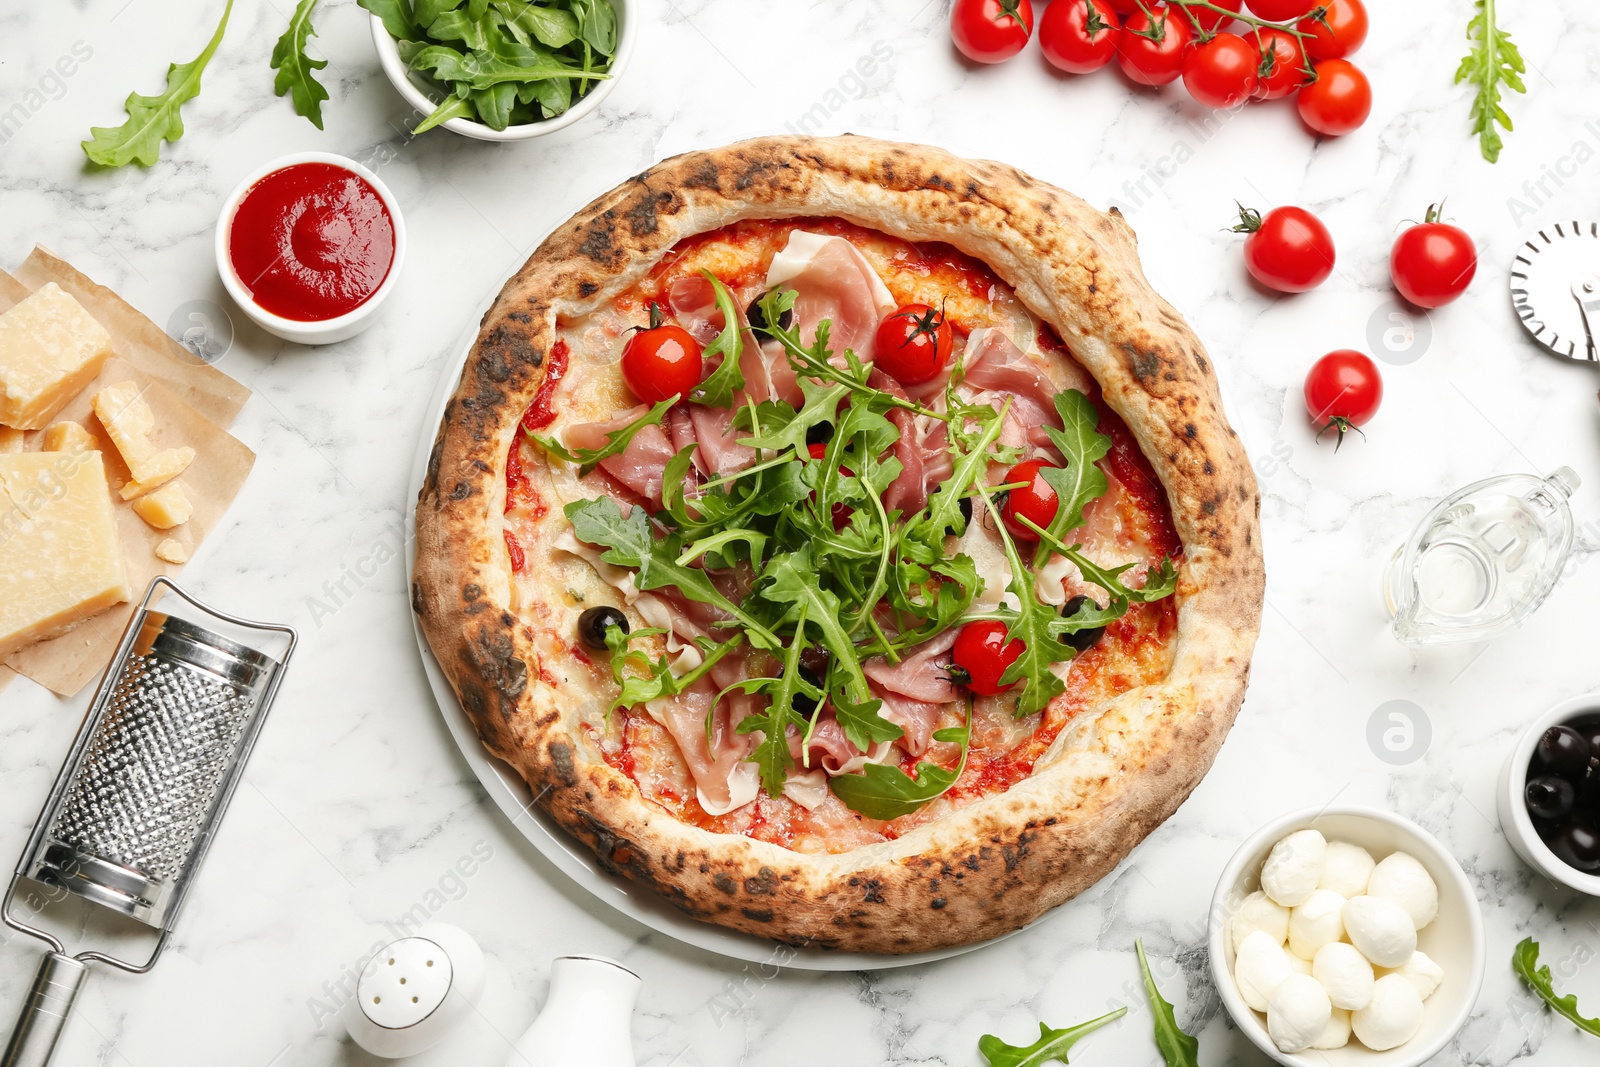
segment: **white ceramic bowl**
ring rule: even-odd
[[[1485,972],[1485,936],[1478,901],[1458,862],[1433,836],[1411,822],[1378,808],[1335,807],[1291,813],[1263,827],[1240,847],[1224,870],[1211,906],[1208,943],[1212,975],[1228,1013],[1251,1042],[1274,1061],[1289,1067],[1418,1067],[1446,1047],[1467,1020],[1479,994]],[[1353,1038],[1344,1049],[1286,1054],[1279,1052],[1267,1032],[1264,1016],[1247,1007],[1232,976],[1233,960],[1226,931],[1232,915],[1245,896],[1259,888],[1260,869],[1273,846],[1289,833],[1308,828],[1318,829],[1329,841],[1344,841],[1364,847],[1379,861],[1394,851],[1407,851],[1422,863],[1439,887],[1439,914],[1433,923],[1419,933],[1419,948],[1444,968],[1444,981],[1426,1002],[1423,1027],[1410,1042],[1385,1052],[1369,1051]]]
[[[536,122],[511,125],[501,132],[470,119],[454,118],[442,122],[442,128],[475,139],[498,142],[529,140],[567,128],[597,110],[602,101],[614,90],[632,56],[639,23],[632,0],[612,0],[618,20],[618,45],[606,80],[599,82],[589,93],[560,116]],[[412,127],[435,110],[436,104],[427,94],[428,84],[421,75],[413,74],[401,58],[396,41],[387,31],[378,15],[370,15],[371,28],[380,63],[385,74],[398,92],[419,113]]]
[[[285,340],[306,345],[330,344],[347,339],[370,326],[378,310],[396,286],[402,269],[407,246],[406,229],[398,201],[389,189],[374,172],[351,159],[326,152],[303,152],[283,156],[268,162],[246,176],[224,200],[215,233],[215,253],[217,269],[229,294],[250,319],[263,329]],[[394,231],[394,253],[388,274],[375,292],[359,306],[342,316],[318,321],[304,321],[285,318],[259,307],[235,270],[229,252],[229,240],[234,217],[242,198],[264,177],[281,169],[303,163],[326,163],[342,168],[363,178],[377,193],[389,211]]]
[[[1579,871],[1558,858],[1541,839],[1534,827],[1523,797],[1529,766],[1540,738],[1549,727],[1600,715],[1600,694],[1591,694],[1563,702],[1533,721],[1527,728],[1510,754],[1502,771],[1497,792],[1497,805],[1502,829],[1515,851],[1536,870],[1560,884],[1593,896],[1600,896],[1600,876]]]

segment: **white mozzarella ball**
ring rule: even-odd
[[[1331,1020],[1332,1005],[1326,992],[1313,977],[1295,974],[1286,979],[1271,998],[1267,1012],[1268,1032],[1278,1049],[1285,1053],[1300,1052],[1310,1047],[1323,1033]]]
[[[1375,863],[1369,852],[1363,848],[1346,842],[1335,841],[1327,843],[1325,855],[1324,871],[1318,887],[1331,890],[1347,898],[1365,894]]]
[[[1322,1034],[1311,1047],[1318,1050],[1332,1050],[1346,1047],[1350,1041],[1352,1030],[1350,1011],[1335,1007],[1332,1011],[1330,1019]]]
[[[1442,967],[1423,952],[1417,950],[1406,963],[1390,972],[1407,978],[1417,990],[1422,999],[1426,1000],[1436,991],[1443,980],[1444,974]]]
[[[1287,952],[1286,957],[1289,961],[1292,973],[1304,974],[1308,976],[1312,974],[1312,963],[1296,955],[1292,952]]]
[[[1398,974],[1391,974],[1377,980],[1369,1006],[1352,1013],[1352,1026],[1355,1036],[1371,1051],[1382,1052],[1402,1045],[1416,1035],[1423,1022],[1424,1009],[1422,998],[1409,980]]]
[[[1377,864],[1372,873],[1367,890],[1368,895],[1393,900],[1407,911],[1418,931],[1425,928],[1436,918],[1438,910],[1438,890],[1436,884],[1424,866],[1409,853],[1396,852]]]
[[[1353,1011],[1365,1007],[1370,1001],[1375,981],[1374,971],[1369,961],[1351,944],[1335,942],[1323,946],[1316,954],[1312,967],[1312,974],[1325,988],[1334,1007]]]
[[[1346,903],[1342,917],[1350,941],[1373,965],[1392,968],[1402,966],[1416,950],[1417,932],[1409,914],[1398,904],[1390,899],[1366,895],[1353,898]]]
[[[1260,880],[1262,889],[1278,904],[1291,908],[1304,903],[1316,889],[1323,873],[1326,848],[1326,842],[1321,832],[1307,829],[1290,834],[1274,846],[1263,866]]]
[[[1266,1011],[1271,998],[1278,988],[1293,972],[1288,955],[1280,943],[1264,932],[1257,931],[1250,934],[1241,944],[1235,961],[1234,976],[1240,994],[1248,1006],[1257,1011]]]
[[[1289,910],[1278,904],[1259,889],[1245,898],[1230,920],[1229,928],[1235,952],[1251,933],[1258,930],[1269,933],[1280,945],[1288,939]]]
[[[1288,939],[1291,952],[1302,959],[1311,960],[1324,945],[1343,940],[1345,933],[1342,912],[1347,899],[1332,890],[1318,889],[1304,903],[1291,910]]]

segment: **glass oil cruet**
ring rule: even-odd
[[[1574,544],[1575,524],[1568,499],[1581,483],[1575,472],[1564,466],[1546,478],[1523,474],[1495,477],[1469,485],[1443,500],[1428,514],[1391,560],[1385,579],[1385,596],[1397,638],[1404,644],[1419,645],[1487,640],[1515,628],[1544,602],[1560,577]]]

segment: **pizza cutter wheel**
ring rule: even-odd
[[[1541,229],[1523,244],[1512,266],[1510,287],[1514,306],[1525,328],[1539,344],[1555,356],[1585,362],[1600,362],[1600,222],[1561,222]]]

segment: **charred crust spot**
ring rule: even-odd
[[[715,888],[725,894],[731,896],[737,893],[738,882],[728,874],[719,872],[713,877],[712,881]]]
[[[1213,464],[1210,460],[1206,460],[1203,465],[1203,470],[1205,474],[1209,476],[1215,474],[1215,469]]]
[[[930,907],[935,910],[941,910],[946,907],[947,903],[946,899],[942,897],[934,897],[930,903]]]
[[[747,894],[754,895],[775,895],[778,881],[776,873],[772,868],[764,866],[759,869],[756,876],[744,880],[744,888]]]
[[[1196,425],[1192,423],[1186,423],[1184,431],[1186,437],[1192,440],[1198,438],[1198,429]]]
[[[473,468],[477,470],[481,473],[492,473],[493,469],[490,465],[481,459],[473,459],[472,464]]]
[[[516,621],[515,617],[509,612],[503,612],[500,620],[502,624],[508,627],[512,627],[515,625]]]
[[[535,725],[541,728],[546,728],[558,721],[561,716],[560,712],[554,710],[542,716],[535,721]]]
[[[594,295],[600,288],[598,284],[589,280],[584,280],[579,283],[578,289],[580,296],[586,298]]]
[[[501,713],[508,719],[514,713],[517,702],[526,689],[528,681],[527,666],[516,653],[514,643],[509,635],[480,628],[466,644],[466,651],[474,672],[490,688],[501,695]]]
[[[744,170],[735,181],[735,188],[741,192],[767,177],[769,171],[787,168],[787,165],[769,160],[757,160],[749,163]]]
[[[1215,498],[1210,498],[1203,501],[1201,505],[1202,513],[1207,516],[1211,516],[1215,514],[1219,506],[1219,501]]]
[[[475,583],[469,583],[463,587],[463,599],[469,603],[476,601],[482,596],[483,591],[481,587]]]
[[[452,489],[449,495],[451,501],[458,502],[467,498],[472,495],[475,491],[471,484],[467,482],[458,482]]]
[[[755,922],[764,923],[769,923],[773,921],[774,915],[772,909],[758,909],[746,907],[740,909],[743,916]]]
[[[646,195],[642,196],[627,213],[630,229],[634,237],[644,237],[659,231],[658,208],[665,209],[673,203],[673,194],[669,192],[652,193],[646,188]]]
[[[532,322],[532,317],[528,312],[522,311],[513,311],[507,313],[507,318],[511,320],[525,325]]]
[[[577,784],[573,749],[565,742],[553,741],[547,747],[553,769],[563,785],[570,788]]]
[[[963,861],[964,865],[970,870],[975,872],[980,870],[980,862],[977,854],[969,854],[965,861]],[[959,879],[960,874],[956,875]]]
[[[882,883],[876,879],[867,879],[862,881],[864,891],[862,899],[868,903],[883,903],[885,899],[881,893]]]
[[[955,188],[954,184],[940,175],[936,173],[930,175],[924,183],[924,187],[929,188],[938,189],[947,192],[954,192]]]
[[[411,585],[411,605],[413,612],[419,616],[424,616],[424,601],[422,591],[419,582],[414,581]]]
[[[542,354],[522,332],[508,329],[501,324],[480,344],[478,350],[477,369],[480,376],[499,385],[511,379],[517,365],[526,364],[538,367],[542,362]]]
[[[969,180],[966,186],[965,195],[966,199],[980,199],[980,188],[977,182]]]
[[[615,267],[624,253],[615,244],[615,212],[607,211],[592,222],[579,248],[579,253],[591,260],[608,267]]]
[[[478,615],[489,609],[489,603],[480,601],[469,604],[464,610],[464,614],[469,617],[473,617]]]
[[[1208,361],[1199,352],[1193,354],[1194,360],[1202,373],[1209,373]]]

